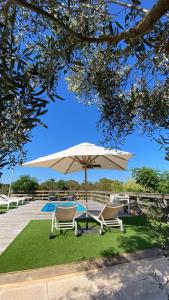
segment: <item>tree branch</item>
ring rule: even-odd
[[[96,37],[83,36],[83,35],[73,31],[70,27],[68,27],[65,25],[57,18],[46,11],[32,4],[27,2],[24,0],[11,0],[20,6],[26,8],[39,14],[54,22],[65,29],[66,30],[73,36],[81,41],[84,41],[88,43],[101,43],[106,42],[112,44],[118,44],[118,42],[124,40],[129,41],[134,40],[140,38],[146,34],[146,33],[150,32],[153,27],[159,20],[159,19],[169,11],[169,0],[158,0],[156,4],[153,7],[143,18],[136,26],[129,29],[130,30],[123,31],[117,35],[111,36],[113,35],[103,35]]]
[[[4,11],[5,23],[5,28],[8,28],[8,19],[9,9],[11,4],[11,0],[8,0],[5,6],[4,5],[3,13]]]
[[[153,7],[145,16],[136,26],[129,29],[130,30],[123,31],[117,35],[113,36],[111,35],[104,35],[97,37],[84,37],[84,41],[96,43],[100,43],[107,42],[111,44],[118,44],[119,41],[124,40],[128,41],[133,40],[140,38],[146,34],[146,33],[150,32],[154,25],[158,22],[160,18],[166,14],[169,10],[169,1],[167,0],[158,0],[158,1]]]

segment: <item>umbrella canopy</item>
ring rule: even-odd
[[[87,169],[94,169],[99,168],[103,169],[126,170],[128,161],[134,154],[113,149],[112,150],[102,147],[97,146],[94,144],[86,143],[82,143],[75,146],[67,149],[63,151],[59,152],[46,156],[44,156],[32,161],[24,163],[23,166],[36,167],[46,167],[51,168],[60,172],[66,174],[83,170],[85,171],[85,183],[87,187]],[[86,187],[86,194],[85,198],[86,202],[86,208],[88,212],[87,188]],[[88,227],[88,223],[86,221],[86,227]],[[87,217],[87,211],[86,214]]]
[[[32,161],[24,163],[23,166],[38,167],[48,167],[58,171],[62,173],[67,174],[83,170],[86,168],[89,169],[94,168],[109,169],[122,170],[126,170],[128,161],[133,155],[132,153],[115,150],[110,150],[106,148],[97,146],[93,144],[87,143],[82,143],[78,145],[67,149],[63,151],[59,152],[46,156],[44,156]]]

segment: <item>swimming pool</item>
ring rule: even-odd
[[[55,212],[53,211],[57,210],[57,206],[67,207],[72,206],[76,206],[76,212],[81,213],[85,212],[86,210],[86,208],[84,206],[77,202],[73,201],[59,201],[56,203],[49,203],[45,204],[41,210],[43,212]]]

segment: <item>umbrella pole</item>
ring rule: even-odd
[[[87,169],[85,166],[85,193],[86,207],[86,228],[88,231],[88,201],[87,186]]]
[[[11,176],[9,188],[8,193],[8,197],[11,197],[12,186],[14,173],[14,167],[13,167],[11,172]]]

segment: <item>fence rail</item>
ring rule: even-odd
[[[75,190],[69,191],[61,191],[57,190],[51,191],[46,191],[38,190],[31,194],[20,193],[18,194],[13,194],[13,196],[31,196],[36,200],[42,200],[47,201],[49,196],[52,195],[56,195],[57,199],[64,197],[65,197],[71,194],[74,194],[77,201],[85,199],[85,191],[83,190],[73,191]],[[140,204],[146,201],[144,200],[149,200],[150,202],[155,201],[162,200],[169,201],[169,194],[146,193],[140,192],[141,193],[128,192],[118,193],[122,195],[126,194],[130,196],[130,202],[135,201]],[[102,203],[106,203],[110,201],[110,195],[115,193],[111,191],[96,191],[92,190],[87,192],[88,198],[89,199],[97,201]]]

